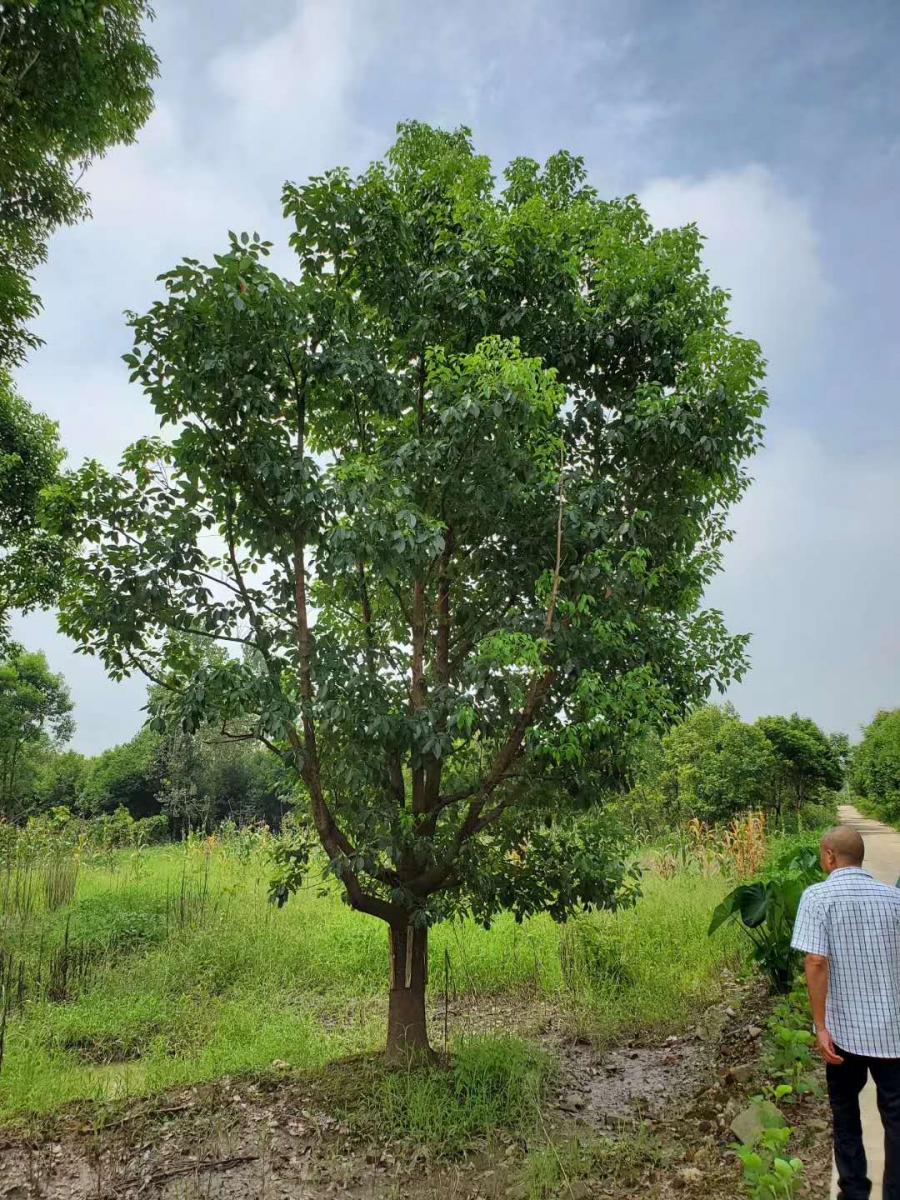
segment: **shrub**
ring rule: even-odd
[[[754,947],[754,958],[775,991],[784,994],[789,992],[796,973],[799,957],[791,947],[791,939],[800,899],[805,888],[821,877],[817,854],[806,848],[792,848],[779,859],[779,870],[768,877],[734,888],[715,909],[709,928],[710,936],[728,921],[738,920]]]

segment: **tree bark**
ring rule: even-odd
[[[390,1063],[405,1062],[411,1057],[433,1057],[428,1038],[425,1001],[427,981],[427,928],[416,928],[405,925],[389,925],[391,978],[390,985],[386,1057]]]

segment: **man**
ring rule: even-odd
[[[791,944],[806,955],[805,970],[819,1050],[825,1059],[841,1200],[866,1200],[871,1193],[861,1126],[859,1096],[870,1072],[877,1088],[877,1099],[885,1134],[884,1200],[900,1200],[900,890],[875,881],[862,867],[865,847],[861,835],[851,827],[840,827],[827,833],[821,841],[821,864],[829,879],[806,890],[800,904]]]

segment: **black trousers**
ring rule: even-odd
[[[900,1060],[858,1056],[840,1049],[838,1053],[845,1060],[841,1066],[827,1065],[826,1070],[828,1090],[833,1119],[835,1160],[840,1184],[839,1197],[843,1200],[869,1200],[872,1186],[867,1174],[867,1164],[863,1141],[859,1097],[870,1073],[876,1085],[877,1101],[885,1136],[885,1168],[882,1200],[900,1200]]]

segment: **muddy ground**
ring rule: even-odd
[[[609,1137],[614,1150],[597,1174],[563,1183],[555,1194],[567,1199],[640,1196],[645,1200],[681,1197],[734,1200],[741,1194],[728,1123],[759,1085],[758,1062],[767,1002],[754,990],[735,993],[730,1002],[705,1013],[697,1028],[682,1036],[598,1052],[587,1043],[572,1040],[553,1012],[503,1004],[480,1014],[477,1027],[525,1028],[555,1052],[561,1068],[531,1142],[499,1133],[454,1163],[436,1161],[422,1148],[382,1142],[354,1131],[334,1113],[334,1072],[342,1072],[347,1083],[364,1064],[343,1063],[318,1079],[275,1070],[265,1076],[185,1089],[149,1100],[105,1109],[80,1105],[43,1128],[0,1132],[0,1199],[11,1200],[318,1200],[344,1196],[349,1200],[522,1200],[522,1165],[528,1151],[563,1139]],[[790,1116],[800,1131],[795,1149],[808,1165],[803,1194],[811,1200],[828,1196],[830,1149],[823,1101],[807,1098]]]

